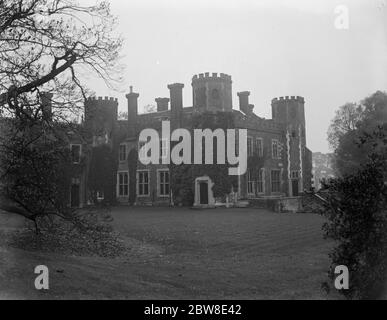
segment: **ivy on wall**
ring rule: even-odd
[[[129,153],[127,159],[128,159],[129,177],[129,202],[132,206],[136,201],[136,178],[138,154],[137,150],[134,147]]]
[[[255,152],[254,154],[248,157],[247,162],[247,168],[250,172],[253,180],[256,181],[258,180],[259,171],[264,167],[264,161],[266,153],[266,149],[264,149],[262,155],[257,155],[259,154]]]
[[[104,202],[109,203],[114,203],[115,201],[116,172],[117,162],[115,153],[109,145],[104,144],[96,147],[92,148],[91,152],[90,165],[88,175],[88,184],[92,199],[95,204],[97,201],[97,191],[104,192]]]
[[[193,205],[194,199],[194,181],[193,176],[192,165],[188,165],[184,164],[178,165],[170,164],[171,180],[171,191],[172,189],[174,203],[178,205],[189,206]]]
[[[170,165],[171,179],[171,185],[174,201],[176,204],[189,206],[193,204],[194,200],[194,196],[195,178],[202,176],[209,176],[214,184],[212,190],[215,198],[224,197],[232,191],[232,187],[237,188],[237,176],[229,176],[228,171],[229,166],[226,160],[226,164],[222,165],[215,164],[211,165],[205,164],[197,165],[199,164],[188,165],[184,164],[180,165]],[[232,112],[207,112],[199,113],[199,112],[192,115],[192,125],[191,129],[209,129],[214,130],[219,128],[225,130],[235,128],[234,123],[234,118]],[[214,160],[217,156],[216,140],[214,142]],[[194,144],[192,142],[190,147],[194,148]],[[203,158],[205,151],[203,147]],[[192,148],[192,157],[194,153]],[[194,137],[192,133],[190,137]],[[213,163],[217,163],[215,159]]]

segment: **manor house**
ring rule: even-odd
[[[169,97],[159,97],[155,99],[157,106],[155,112],[140,114],[138,110],[139,93],[133,92],[132,87],[126,96],[128,120],[118,120],[118,99],[106,97],[90,98],[85,105],[83,126],[91,137],[87,142],[74,140],[71,146],[74,166],[80,165],[82,157],[87,157],[87,150],[102,144],[110,146],[116,160],[115,165],[113,183],[103,190],[97,190],[97,199],[101,201],[109,196],[122,203],[129,203],[137,205],[173,205],[172,183],[170,165],[162,164],[144,166],[136,157],[139,149],[138,136],[142,129],[149,128],[161,130],[161,121],[170,121],[171,129],[180,128],[192,129],[194,116],[198,114],[227,114],[232,118],[235,129],[247,129],[247,158],[254,157],[261,159],[257,174],[253,174],[251,164],[244,175],[238,177],[238,183],[232,191],[239,199],[274,197],[295,197],[311,187],[312,175],[312,154],[306,145],[306,133],[304,103],[304,98],[299,96],[288,96],[275,98],[271,101],[272,119],[265,119],[254,113],[254,106],[249,101],[249,91],[238,92],[239,110],[232,105],[232,80],[230,74],[204,73],[193,76],[192,83],[193,106],[184,106],[183,101],[184,84],[176,83],[168,85]],[[208,175],[193,177],[192,192],[194,196],[194,205],[201,206],[214,205],[216,201],[212,191],[214,183]],[[79,170],[79,175],[72,177],[70,191],[71,205],[77,207],[90,203],[90,189],[86,170]],[[166,144],[160,141],[160,157],[165,156]]]

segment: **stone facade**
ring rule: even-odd
[[[170,120],[171,130],[178,128],[192,128],[192,117],[195,113],[206,112],[231,112],[236,129],[248,129],[248,157],[256,153],[263,159],[258,179],[251,180],[249,172],[239,177],[237,194],[239,198],[263,198],[291,196],[298,196],[305,190],[311,188],[312,172],[311,152],[306,146],[306,132],[304,106],[304,98],[291,96],[272,99],[272,119],[264,119],[253,112],[254,106],[249,103],[249,91],[239,92],[239,111],[232,107],[232,83],[231,76],[220,73],[206,73],[193,76],[192,81],[193,106],[185,107],[183,103],[183,94],[184,84],[176,83],[168,85],[169,97],[156,97],[157,112],[142,114],[138,114],[138,93],[133,92],[132,87],[126,96],[128,104],[128,120],[117,120],[118,100],[111,98],[90,98],[85,106],[85,116],[83,126],[92,137],[89,142],[93,146],[103,143],[109,144],[117,149],[117,182],[115,190],[116,199],[122,203],[128,203],[132,192],[133,204],[150,205],[173,205],[168,164],[152,165],[145,166],[138,161],[135,172],[131,172],[131,166],[128,157],[131,151],[139,151],[138,136],[142,129],[151,128],[161,131],[161,121]],[[209,205],[216,202],[211,192],[212,181],[196,176],[201,179],[200,185],[208,181],[207,187],[195,185],[195,204]],[[81,187],[83,196],[81,205],[89,202],[87,195],[87,180]],[[135,187],[129,188],[135,178]],[[202,190],[207,190],[208,196],[204,195]],[[202,191],[202,200],[199,198]]]

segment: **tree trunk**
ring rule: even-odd
[[[35,234],[38,235],[40,234],[40,231],[36,217],[32,219],[34,223],[35,229]]]

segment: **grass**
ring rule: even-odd
[[[0,298],[37,299],[232,299],[331,299],[321,289],[321,283],[326,280],[326,271],[329,265],[328,254],[331,244],[322,238],[321,228],[323,220],[320,216],[312,214],[279,214],[260,209],[227,209],[191,210],[187,208],[139,208],[117,207],[112,212],[114,229],[120,232],[122,238],[131,251],[125,256],[116,258],[84,257],[69,256],[57,253],[32,252],[8,247],[4,242],[0,244]],[[37,292],[34,287],[34,267],[39,264],[47,265],[50,271],[50,290]],[[10,232],[21,224],[9,216],[0,214],[0,227],[3,232]]]

